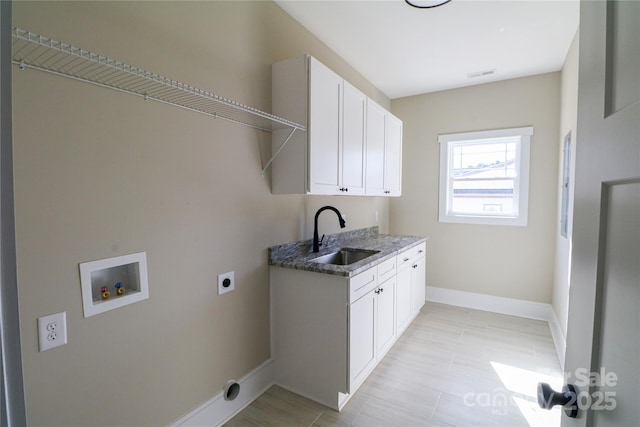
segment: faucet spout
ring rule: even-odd
[[[346,224],[341,214],[338,209],[332,206],[324,206],[319,209],[316,213],[314,219],[314,225],[313,248],[313,252],[319,252],[319,248],[324,237],[324,234],[321,240],[318,235],[318,218],[321,212],[325,210],[332,210],[338,216],[339,222],[341,228],[345,228]]]

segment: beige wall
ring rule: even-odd
[[[20,71],[14,66],[15,185],[20,316],[29,425],[161,425],[173,421],[220,392],[228,379],[241,377],[270,357],[267,246],[310,237],[314,211],[324,204],[333,204],[347,215],[348,229],[379,225],[388,231],[389,201],[375,198],[271,196],[268,177],[260,176],[261,162],[269,157],[270,135],[125,94],[32,70]],[[314,55],[382,105],[389,106],[389,100],[272,2],[210,2],[14,2],[14,25],[73,44],[176,79],[269,112],[271,96],[270,63],[304,53]],[[147,251],[150,299],[85,319],[82,310],[78,263],[132,253]],[[66,310],[69,344],[43,353],[38,353],[36,318]],[[216,294],[216,275],[234,269],[237,290],[220,297]],[[321,221],[321,233],[337,232],[339,223],[327,213]]]
[[[568,308],[569,286],[570,258],[572,228],[574,181],[577,139],[576,135],[577,119],[579,38],[576,34],[568,52],[561,74],[561,103],[559,144],[558,153],[559,157],[558,194],[558,210],[556,240],[556,252],[552,304],[562,332],[566,335]],[[570,182],[569,216],[568,232],[566,238],[560,235],[560,224],[562,188],[563,157],[564,139],[571,132],[572,151],[571,156],[571,168],[572,174]]]
[[[429,286],[546,303],[550,303],[553,279],[556,210],[560,89],[560,72],[534,76],[393,100],[392,110],[404,123],[403,168],[403,196],[392,201],[390,208],[390,229],[391,233],[426,235],[430,237],[427,255],[427,280]],[[531,142],[529,208],[528,227],[470,225],[438,223],[438,210],[439,149],[437,139],[438,134],[464,132],[526,126],[535,127]]]

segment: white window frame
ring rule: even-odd
[[[530,140],[533,133],[533,127],[526,127],[439,135],[438,140],[440,147],[440,172],[439,195],[439,222],[448,223],[458,223],[492,225],[527,226],[528,220],[528,209],[530,146]],[[454,143],[468,142],[473,143],[480,143],[506,137],[520,137],[516,150],[516,176],[514,182],[514,201],[516,213],[512,215],[480,214],[456,213],[451,210],[453,194],[452,190],[453,184],[453,177],[451,173],[453,159],[451,155]]]

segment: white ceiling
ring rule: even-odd
[[[406,4],[404,0],[275,0],[278,5],[321,40],[391,99],[413,95],[560,70],[578,26],[579,16],[579,0],[454,0],[440,7],[429,9],[417,9]],[[488,76],[469,78],[467,74],[496,69],[496,74]]]

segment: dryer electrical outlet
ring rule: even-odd
[[[235,286],[234,271],[233,271],[218,275],[218,296],[223,294],[234,290]]]

